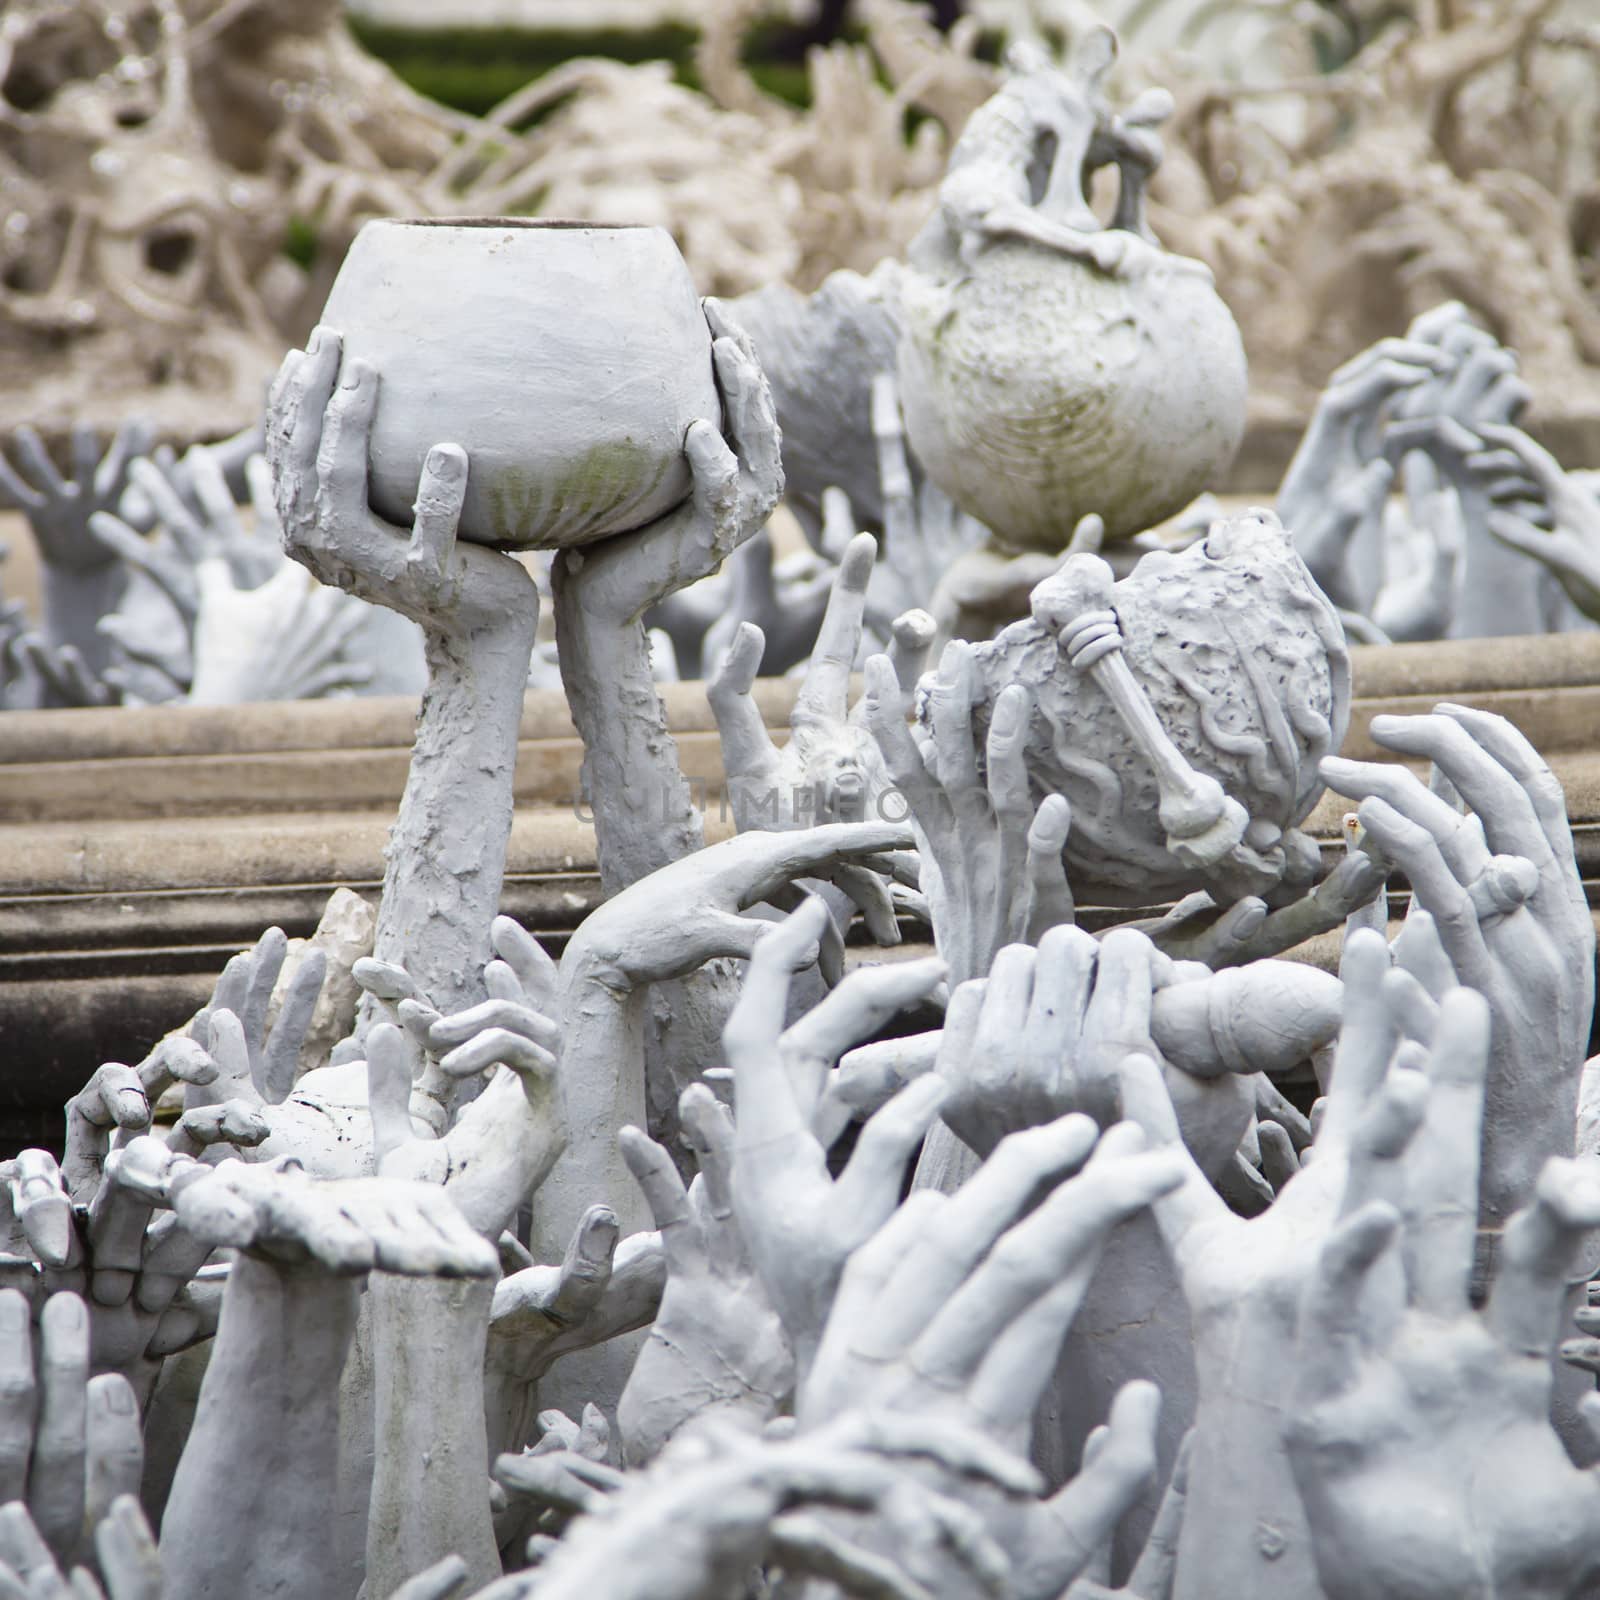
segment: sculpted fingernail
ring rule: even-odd
[[[19,1292],[12,1291],[0,1294],[0,1333],[14,1337],[26,1330],[29,1319],[29,1308],[26,1301]]]
[[[429,474],[441,479],[452,481],[459,477],[463,463],[457,451],[441,446],[436,446],[427,453],[426,469]]]
[[[131,1387],[125,1383],[107,1384],[101,1391],[103,1405],[106,1410],[117,1415],[128,1416],[136,1413],[137,1407]]]
[[[81,1299],[74,1295],[54,1297],[50,1304],[51,1315],[53,1323],[67,1330],[78,1330],[86,1326],[86,1309]]]
[[[1003,735],[1015,734],[1020,725],[1020,707],[1016,697],[1002,692],[995,705],[991,725],[994,732]]]

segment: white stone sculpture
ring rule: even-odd
[[[429,680],[377,915],[338,902],[302,947],[274,928],[228,962],[203,1010],[147,1053],[97,1065],[67,1104],[64,1146],[0,1160],[0,1592],[91,1600],[379,1600],[712,1600],[861,1593],[879,1600],[1582,1599],[1600,1572],[1600,1495],[1592,1472],[1596,1311],[1582,1291],[1600,1213],[1593,1143],[1594,926],[1560,783],[1510,720],[1470,706],[1372,718],[1370,740],[1402,763],[1341,756],[1352,690],[1341,612],[1415,636],[1467,624],[1505,573],[1508,610],[1556,579],[1592,603],[1589,490],[1512,426],[1526,392],[1505,350],[1448,305],[1337,375],[1271,512],[1209,517],[1165,548],[1117,520],[1113,482],[1133,456],[1076,458],[1088,499],[1055,484],[1032,552],[1019,515],[982,551],[950,500],[983,477],[982,449],[929,440],[906,357],[895,394],[873,310],[838,414],[859,419],[888,552],[830,495],[819,536],[838,568],[787,633],[765,526],[784,487],[774,400],[752,341],[647,229],[384,225],[363,238],[430,241],[377,273],[357,255],[323,326],[282,365],[263,436],[286,565],[236,518],[257,440],[175,460],[82,436],[70,475],[25,434],[0,477],[45,530],[54,618],[92,627],[132,566],[193,623],[192,695],[263,616],[281,633],[301,569],[421,630]],[[1159,97],[1116,115],[1100,97],[1104,39],[1064,77],[1035,57],[978,116],[909,273],[1026,259],[1141,293],[1167,270],[1141,231]],[[580,740],[605,898],[556,953],[500,911],[520,720],[542,589],[505,547],[547,542],[560,670]],[[652,616],[706,653],[738,834],[709,845],[651,677]],[[514,315],[462,294],[423,336],[385,311],[442,292],[433,250],[504,255]],[[22,653],[52,693],[89,699],[103,680],[64,622]],[[774,743],[754,696],[767,647],[803,665],[787,744]],[[1358,803],[1330,872],[1301,827],[1325,785]],[[1083,170],[1111,163],[1124,183],[1112,228],[1083,214]],[[996,129],[1056,166],[1038,191],[992,161]],[[616,290],[598,263],[639,246],[669,288]],[[1416,517],[1398,556],[1374,542],[1397,478]],[[1343,923],[1339,976],[1279,954]],[[938,955],[884,958],[907,915],[930,927]],[[961,568],[954,581],[907,548],[920,520]],[[1030,612],[989,639],[958,634],[1011,602]],[[1397,869],[1411,899],[1391,940],[1385,877]],[[728,562],[729,615],[709,618],[704,588]],[[112,632],[135,664],[140,599]],[[1159,450],[1168,423],[1146,412],[1133,443]],[[548,261],[570,251],[589,265],[576,289]],[[1026,345],[1026,301],[997,330]],[[901,408],[928,482],[902,451]]]
[[[1016,46],[1007,83],[969,122],[954,149],[933,217],[908,250],[905,271],[889,280],[902,326],[897,372],[909,439],[930,478],[1008,547],[1057,550],[1080,516],[1099,514],[1112,540],[1137,533],[1180,509],[1230,465],[1244,426],[1245,361],[1237,329],[1203,264],[1162,251],[1144,218],[1143,187],[1161,157],[1154,125],[1170,111],[1170,97],[1153,90],[1121,114],[1111,112],[1100,85],[1115,53],[1115,37],[1101,29],[1080,42],[1070,77],[1039,52]],[[1086,184],[1102,164],[1117,167],[1120,186],[1114,218],[1104,228],[1087,203]]]

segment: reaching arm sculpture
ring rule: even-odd
[[[90,519],[96,512],[114,509],[122,495],[130,463],[149,449],[149,424],[137,421],[124,424],[102,456],[99,435],[87,425],[72,430],[72,473],[64,477],[33,428],[19,428],[11,441],[15,462],[0,452],[0,496],[26,514],[40,551],[43,587],[45,641],[57,651],[71,650],[90,681],[96,679],[110,663],[106,639],[98,630],[99,619],[114,609],[127,577],[121,564],[90,531]]]
[[[208,1243],[237,1249],[193,1428],[168,1499],[161,1536],[170,1600],[238,1593],[314,1597],[340,1595],[333,1526],[338,1438],[339,1377],[354,1329],[361,1279],[373,1270],[410,1276],[485,1279],[497,1272],[495,1253],[437,1186],[391,1178],[321,1182],[294,1171],[226,1164],[180,1189],[173,1198],[179,1221]],[[251,1440],[250,1470],[241,1470],[239,1439]]]
[[[408,616],[423,628],[430,678],[399,816],[391,836],[374,955],[404,965],[441,1010],[454,1011],[483,999],[480,974],[490,958],[490,927],[498,908],[512,808],[512,777],[524,687],[538,619],[538,590],[511,556],[455,539],[469,474],[468,456],[457,444],[439,444],[428,456],[410,531],[386,523],[369,509],[367,488],[368,440],[381,377],[363,362],[344,359],[338,330],[319,327],[305,350],[287,356],[269,401],[267,446],[286,549],[323,581]]]
[[[1396,754],[1429,760],[1473,810],[1464,816],[1402,767],[1329,759],[1322,767],[1331,787],[1361,801],[1356,815],[1379,850],[1407,872],[1415,905],[1428,912],[1457,981],[1479,991],[1492,1010],[1494,1041],[1481,1187],[1483,1223],[1496,1227],[1532,1198],[1536,1176],[1549,1156],[1572,1152],[1578,1093],[1594,1001],[1593,924],[1579,874],[1561,786],[1545,762],[1509,721],[1484,711],[1444,704],[1425,716],[1374,718],[1372,737]]]

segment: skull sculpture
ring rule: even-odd
[[[1026,755],[1035,802],[1052,793],[1064,794],[1072,805],[1072,824],[1064,855],[1075,890],[1112,904],[1151,905],[1203,888],[1219,899],[1296,892],[1316,874],[1316,846],[1297,828],[1320,796],[1318,762],[1342,742],[1350,706],[1349,657],[1340,623],[1271,511],[1215,522],[1206,538],[1181,552],[1152,552],[1120,583],[1098,556],[1076,555],[1031,594],[1032,615],[975,648],[975,734],[981,751],[994,700],[1008,683],[1022,682],[1034,697]]]

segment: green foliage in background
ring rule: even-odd
[[[447,105],[481,116],[522,86],[572,58],[598,56],[628,62],[662,59],[672,63],[676,79],[693,88],[698,86],[693,67],[694,29],[670,24],[641,30],[531,31],[508,28],[439,28],[424,31],[386,26],[363,19],[351,19],[352,31],[364,47],[389,65],[412,88]],[[806,103],[807,83],[803,62],[781,58],[782,32],[778,27],[756,27],[749,36],[746,50],[753,74],[766,90],[798,104]]]

